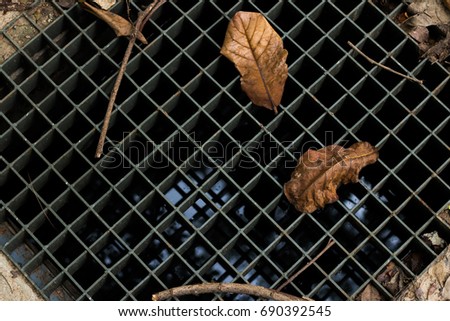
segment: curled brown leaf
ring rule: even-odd
[[[347,148],[337,145],[330,145],[318,150],[309,149],[305,154],[301,156],[289,182],[284,185],[284,192],[289,202],[295,206],[298,211],[311,213],[319,208],[323,208],[326,204],[334,202],[338,200],[338,196],[335,190],[342,184],[346,184],[350,182],[357,182],[360,170],[366,165],[374,163],[378,158],[378,150],[367,142],[358,142]]]
[[[90,12],[109,25],[113,30],[118,37],[123,36],[131,36],[136,31],[137,39],[146,45],[148,42],[140,31],[136,30],[132,23],[126,19],[112,12],[102,9],[96,7],[90,4],[86,1],[80,2],[80,4],[84,9]]]
[[[267,108],[272,110],[276,113],[282,97],[285,83],[288,75],[288,68],[286,62],[287,54],[287,50],[283,49],[283,43],[281,38],[270,25],[266,19],[260,13],[238,11],[234,16],[229,23],[224,42],[220,53],[233,62],[241,75],[241,86],[243,90],[255,105]]]

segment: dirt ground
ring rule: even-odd
[[[16,11],[2,12],[0,14],[0,26],[1,30],[0,37],[0,64],[3,63],[17,51],[17,48],[22,48],[39,33],[39,28],[43,29],[54,21],[61,13],[54,5],[48,2],[41,2],[39,5],[26,11],[20,12]]]
[[[0,301],[32,301],[43,300],[42,298],[34,289],[25,278],[15,267],[4,254],[0,251]]]
[[[43,29],[57,19],[61,14],[60,8],[55,4],[48,1],[41,1],[38,5],[28,10],[20,12],[18,11],[10,11],[6,12],[0,11],[0,64],[2,64],[17,51],[17,49],[23,47],[39,33],[39,29]],[[103,8],[107,10],[113,5],[115,4],[116,0],[97,0],[96,2]],[[21,1],[12,1],[16,3]],[[0,1],[0,3],[5,1]]]

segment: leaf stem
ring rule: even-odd
[[[420,80],[414,77],[409,76],[399,72],[376,61],[371,58],[364,53],[353,44],[349,41],[348,40],[348,45],[353,49],[360,55],[365,58],[368,62],[381,68],[395,74],[404,78],[411,81],[421,84],[423,84],[423,80]]]

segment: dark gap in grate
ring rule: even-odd
[[[441,103],[436,99],[432,97],[425,103],[418,114],[418,118],[427,126],[432,130],[436,128],[440,123],[440,121],[446,117],[448,110],[445,105]]]
[[[447,121],[447,122],[437,134],[439,137],[447,146],[448,148],[450,145],[450,121]]]
[[[190,11],[191,7],[195,7],[195,9],[189,12],[189,16],[196,25],[202,30],[206,30],[217,21],[222,17],[221,13],[213,4],[209,2],[205,2],[199,3],[198,2],[188,3],[185,1],[177,1],[176,5],[180,8],[185,12]]]
[[[209,245],[198,237],[194,238],[194,244],[185,253],[186,260],[193,268],[199,269],[203,267],[203,266],[212,256],[213,251]]]
[[[133,248],[141,242],[146,236],[150,234],[150,227],[141,219],[139,215],[133,212],[133,214],[127,217],[127,221],[121,221],[120,225],[125,225],[125,227],[118,233],[124,243],[125,243],[131,248]]]
[[[434,211],[438,211],[447,203],[450,196],[450,191],[445,186],[438,178],[434,177],[429,182],[425,188],[419,193],[419,197]]]
[[[2,75],[0,73],[0,80],[1,78],[0,87],[0,99],[3,100],[8,94],[12,92],[14,87],[13,84]]]
[[[322,281],[324,276],[322,272],[318,270],[316,266],[312,265],[302,273],[302,277],[298,277],[293,281],[293,285],[299,288],[306,297],[313,289],[317,287],[320,282]],[[285,292],[288,293],[297,293],[297,291],[293,289],[292,285],[287,285]],[[304,260],[300,261],[298,258],[299,265],[300,267],[306,264]]]
[[[149,166],[143,174],[156,186],[166,179],[171,173],[175,171],[175,167],[170,162],[158,149],[145,160],[145,164]]]
[[[406,230],[394,219],[390,219],[388,224],[382,229],[377,233],[377,236],[380,241],[383,242],[386,247],[392,252],[397,251],[401,246],[403,244],[408,240],[409,236]]]
[[[350,89],[364,77],[366,73],[362,69],[361,67],[357,65],[350,59],[343,59],[343,62],[337,65],[338,70],[334,72],[334,77],[338,80],[340,84],[344,86],[345,88]]]
[[[2,68],[8,75],[10,79],[14,81],[18,85],[24,81],[35,72],[35,68],[33,64],[28,59],[24,54],[18,54],[6,62]],[[8,88],[10,85],[8,81],[1,76],[2,82],[2,87],[0,87],[0,99],[2,99],[4,95],[1,91],[5,90],[3,86],[6,85]]]
[[[186,49],[186,53],[203,68],[211,64],[211,62],[219,57],[218,51],[219,49],[212,41],[205,37],[201,37],[194,41],[193,44]]]
[[[421,243],[420,244],[417,240],[413,240],[398,256],[402,261],[402,263],[406,265],[415,275],[419,275],[432,261],[436,257],[429,252]]]
[[[53,254],[53,255],[63,267],[66,267],[74,261],[78,257],[83,253],[84,249],[81,245],[78,240],[77,240],[69,233],[64,239],[60,246]],[[66,248],[70,248],[72,251],[66,251]]]
[[[52,40],[56,44],[61,48],[65,47],[71,41],[79,34],[80,30],[75,26],[73,24],[65,15],[59,19],[53,24],[49,27],[47,33]]]
[[[123,268],[115,274],[116,278],[120,281],[127,290],[130,291],[147,277],[148,273],[148,270],[142,266],[142,265],[138,260],[131,256],[124,268]]]
[[[416,158],[412,156],[405,163],[402,167],[397,173],[400,179],[402,179],[412,190],[416,190],[419,186],[423,184],[432,173],[423,166]],[[411,172],[414,172],[414,175],[410,175]]]
[[[428,93],[422,87],[417,84],[410,82],[404,82],[402,89],[396,96],[403,104],[407,108],[411,111],[413,110],[427,97]]]
[[[304,20],[301,24],[291,30],[290,34],[289,34],[293,41],[296,43],[305,51],[309,49],[315,44],[323,37],[323,33],[315,26],[308,20]]]
[[[330,40],[326,39],[323,42],[313,47],[309,52],[318,63],[320,65],[327,70],[328,70],[332,67],[338,62],[342,59],[345,53]]]
[[[408,226],[411,230],[415,231],[419,229],[431,218],[432,214],[426,206],[417,198],[413,198],[412,201],[407,204],[397,215],[398,218]]]
[[[145,96],[142,92],[138,92],[137,94],[133,95],[125,101],[121,108],[122,108],[122,111],[126,113],[128,117],[138,125],[140,125],[157,109],[156,105]]]
[[[30,149],[24,154],[24,158],[22,159],[25,164],[20,166],[24,166],[18,171],[24,180],[28,182],[33,180],[44,172],[46,167],[46,164],[43,160],[35,151]]]
[[[354,25],[354,23],[349,20],[345,20],[343,24],[338,25],[330,31],[332,35],[334,41],[345,51],[349,51],[349,47],[348,42],[349,41],[354,44],[359,43],[364,37],[364,33]],[[353,68],[356,66],[349,66],[349,70],[358,70]],[[352,73],[349,73],[348,76],[355,77]],[[362,77],[358,78],[361,79]]]
[[[356,264],[351,261],[347,261],[345,265],[332,276],[332,278],[339,286],[348,296],[352,296],[362,285],[367,276]]]
[[[75,65],[82,66],[96,54],[96,49],[92,44],[87,38],[83,36],[79,36],[66,47],[66,52],[70,58],[74,61]]]
[[[65,136],[74,144],[75,144],[83,138],[88,133],[92,131],[92,125],[88,121],[82,114],[78,112],[74,112],[66,119],[64,128],[68,128],[64,132]]]
[[[327,76],[314,85],[311,90],[315,93],[315,98],[321,103],[327,107],[330,107],[344,95],[344,91],[342,87],[335,81],[331,77]]]
[[[428,140],[422,149],[418,152],[417,156],[423,161],[434,171],[435,171],[440,167],[446,162],[447,162],[450,157],[450,150],[446,147],[433,136],[428,139]]]
[[[221,56],[216,61],[216,63],[210,65],[207,69],[210,75],[212,75],[219,84],[224,87],[228,86],[232,81],[239,77],[236,69],[232,68],[231,63],[225,57]]]
[[[159,277],[162,282],[168,287],[173,287],[184,283],[191,277],[193,273],[190,267],[186,266],[184,262],[177,257],[173,257],[171,260],[170,265]]]
[[[303,56],[305,57],[299,59],[296,70],[290,70],[289,74],[292,77],[302,85],[307,88],[323,75],[323,71],[317,63],[308,56]]]
[[[226,244],[237,234],[237,230],[229,221],[229,219],[225,218],[221,215],[217,215],[213,220],[214,220],[213,224],[208,230],[205,234],[205,236],[211,243],[216,249],[221,250],[224,246]]]
[[[408,114],[406,110],[390,95],[383,103],[380,109],[376,113],[376,117],[385,125],[391,129],[395,128],[399,123],[403,121]]]
[[[255,245],[262,251],[263,251],[273,242],[280,236],[280,231],[274,230],[271,226],[270,221],[266,216],[262,216],[249,232],[247,234],[250,240],[252,240]]]
[[[346,96],[339,104],[336,108],[338,108],[334,112],[334,114],[346,127],[351,128],[357,123],[366,115],[366,111],[354,98],[350,96]]]
[[[213,110],[209,112],[210,116],[217,122],[222,126],[228,123],[240,110],[236,105],[233,100],[230,96],[224,94],[220,94],[207,105],[212,106]]]
[[[12,123],[16,123],[32,110],[33,110],[33,106],[31,102],[24,96],[18,93],[16,93],[6,98],[2,104],[2,109],[3,115],[5,115]]]
[[[244,196],[241,193],[233,204],[231,209],[228,210],[227,214],[238,227],[242,228],[250,221],[256,216],[258,215],[259,211],[257,207],[250,201]]]
[[[152,80],[142,87],[142,90],[158,104],[161,105],[163,104],[176,94],[179,94],[179,90],[173,81],[162,73],[158,73]],[[136,89],[130,82],[130,89],[133,93]],[[126,98],[126,95],[123,96]]]
[[[366,32],[369,33],[373,30],[378,23],[383,20],[383,18],[378,10],[377,10],[370,4],[365,4],[362,8],[355,13],[355,20],[354,20],[357,25]],[[375,18],[378,17],[378,19]]]
[[[145,263],[147,267],[153,270],[157,268],[171,256],[172,252],[168,247],[165,241],[162,240],[154,235],[151,235],[146,242],[145,247],[139,254],[139,258]]]
[[[369,230],[373,231],[379,227],[391,214],[387,209],[382,206],[378,200],[371,196],[363,204],[355,213],[355,217],[363,223]]]
[[[271,195],[277,195],[281,192],[281,188],[277,186],[278,185],[265,174],[263,174],[258,178],[256,179],[255,183],[265,186],[263,190],[252,189],[249,193],[250,196],[256,204],[263,208],[267,206],[272,200]]]
[[[122,197],[115,192],[113,192],[107,196],[105,200],[102,201],[102,203],[105,203],[104,207],[98,211],[98,215],[111,227],[116,224],[116,222],[123,218],[128,212],[130,208],[126,202],[122,198]]]
[[[109,44],[116,36],[112,28],[105,28],[103,22],[96,21],[96,22],[89,27],[86,32],[86,33],[89,37],[95,44],[98,48],[102,48]]]
[[[204,198],[200,197],[194,201],[194,203],[183,212],[184,216],[197,228],[199,228],[209,220],[215,213],[215,208],[211,205],[209,201]]]
[[[181,48],[185,48],[188,46],[196,39],[200,36],[201,32],[188,18],[183,18],[176,24],[167,31],[167,33]]]
[[[235,186],[227,179],[221,175],[217,176],[219,178],[205,193],[208,198],[219,208],[226,204],[237,192]]]
[[[70,224],[77,219],[87,210],[87,206],[85,204],[75,193],[71,192],[65,196],[63,200],[62,198],[60,202],[64,202],[63,206],[57,210],[58,215],[66,224]]]
[[[124,295],[125,297],[125,292],[123,288],[109,275],[106,278],[101,281],[100,280],[101,286],[97,291],[96,291],[92,297],[94,300],[98,300],[102,299],[105,300],[116,301],[120,300]]]
[[[339,228],[335,233],[334,236],[337,242],[349,252],[353,252],[358,245],[362,243],[368,236],[354,220],[350,217],[348,217]]]
[[[331,29],[342,19],[343,19],[343,16],[328,3],[325,3],[319,10],[314,12],[314,16],[317,16],[317,18],[314,18],[314,22],[323,30],[327,32]]]
[[[401,162],[406,158],[409,153],[408,151],[400,141],[393,135],[389,135],[388,139],[385,141],[381,147],[383,152],[380,155],[380,159],[391,168],[394,168]]]
[[[115,67],[106,57],[102,55],[98,55],[93,58],[84,68],[85,73],[89,76],[96,85],[101,85],[112,76],[115,72]]]
[[[96,255],[99,260],[108,268],[112,266],[118,262],[126,253],[126,249],[120,241],[113,236],[109,235],[107,240],[107,244],[100,249]]]
[[[76,233],[79,238],[83,242],[88,246],[92,245],[96,241],[105,233],[107,229],[104,224],[100,222],[96,215],[89,211],[87,214],[83,216],[83,221],[78,223],[80,226]]]
[[[424,126],[419,123],[415,117],[409,117],[406,122],[406,123],[400,130],[396,136],[401,139],[410,149],[413,149],[423,141],[430,133]],[[414,135],[410,135],[413,131]]]
[[[380,201],[384,203],[387,206],[393,211],[407,199],[411,194],[406,188],[398,179],[393,176],[389,176],[387,180],[383,184],[376,194]]]
[[[44,64],[54,56],[57,52],[53,44],[48,41],[42,34],[31,41],[25,46],[24,50],[33,61],[40,66]]]
[[[390,256],[388,252],[387,252],[376,243],[371,240],[366,242],[356,254],[355,259],[362,264],[363,267],[366,268],[369,273],[374,273],[382,266],[383,266],[386,261]]]

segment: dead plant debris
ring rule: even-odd
[[[393,262],[389,262],[385,269],[382,273],[377,276],[377,281],[389,291],[393,295],[395,295],[401,291],[406,285],[409,281],[403,270],[399,267]]]
[[[368,284],[364,289],[356,298],[357,301],[383,301],[384,299],[381,295],[377,288],[370,284]]]
[[[420,54],[423,58],[429,59],[432,63],[439,62],[443,62],[450,56],[450,1],[446,0],[415,0],[405,2],[404,10],[399,13],[395,19],[396,23],[417,42],[419,48]],[[400,1],[396,0],[373,0],[372,2],[386,12],[390,12],[391,10],[399,5]]]
[[[366,142],[359,142],[352,145],[347,149],[338,145],[330,145],[318,150],[310,149],[300,157],[298,164],[291,176],[290,181],[284,185],[284,193],[291,204],[295,206],[297,210],[302,212],[311,213],[327,204],[337,201],[339,198],[335,190],[342,184],[346,184],[352,182],[358,182],[358,177],[360,170],[364,167],[377,161],[378,157],[378,150],[370,144]]]
[[[288,68],[286,61],[288,52],[283,47],[282,39],[270,25],[263,15],[259,13],[238,11],[234,16],[229,23],[224,42],[220,52],[223,55],[233,62],[241,75],[241,86],[243,90],[255,105],[267,108],[277,113],[277,108],[280,104],[288,74]]]

